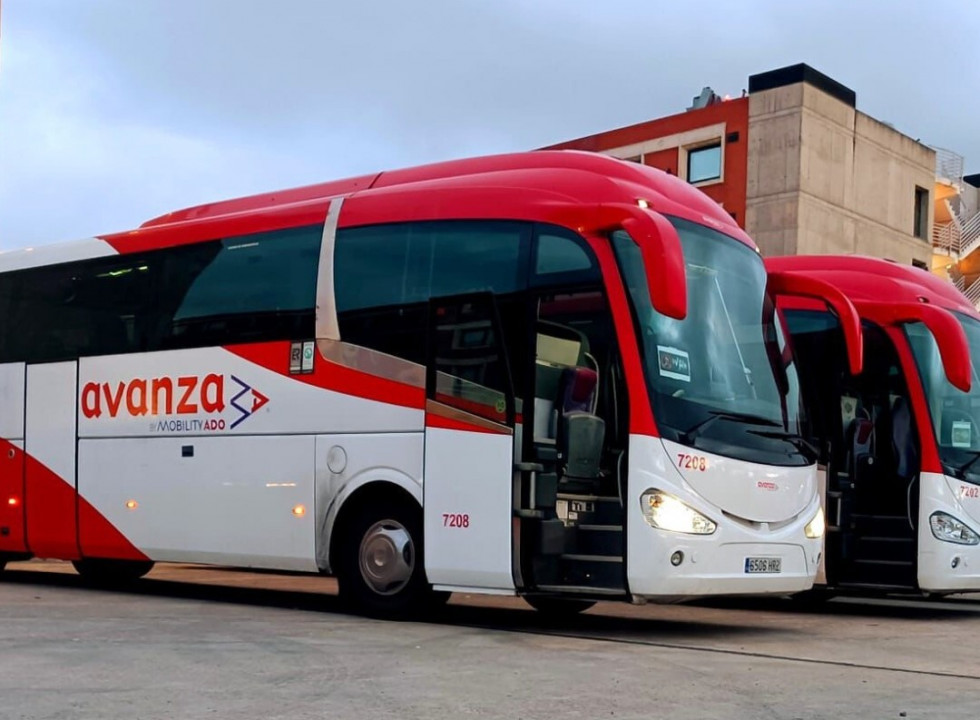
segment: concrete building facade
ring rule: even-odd
[[[738,99],[721,99],[707,88],[684,113],[561,143],[550,147],[592,150],[655,166],[688,180],[719,202],[756,241],[764,254],[863,254],[928,268],[933,265],[932,233],[936,179],[936,151],[856,109],[856,93],[803,63],[749,77],[748,92]]]

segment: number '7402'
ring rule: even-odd
[[[708,461],[705,456],[693,455],[685,453],[678,453],[678,468],[700,471],[705,471],[708,467]]]

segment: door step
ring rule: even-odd
[[[560,557],[562,585],[612,589],[623,591],[625,586],[625,568],[621,557],[590,555],[567,554]]]

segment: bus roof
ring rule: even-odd
[[[918,303],[925,302],[948,310],[960,312],[980,319],[980,314],[969,300],[950,283],[923,269],[877,258],[860,256],[813,255],[769,257],[764,262],[770,271],[798,272],[818,277],[834,285],[853,301],[877,301]]]
[[[595,153],[569,150],[545,150],[470,158],[383,172],[188,207],[148,220],[137,228],[90,239],[45,246],[43,253],[34,248],[0,252],[0,271],[25,268],[118,253],[123,254],[323,222],[332,199],[356,194],[357,198],[377,197],[384,216],[376,218],[373,213],[349,215],[349,223],[396,222],[400,213],[416,208],[421,197],[438,210],[428,219],[481,218],[490,206],[496,218],[507,215],[509,202],[519,209],[511,219],[546,222],[555,220],[554,208],[624,203],[634,205],[642,199],[652,210],[708,225],[756,250],[755,244],[721,206],[688,183],[657,169]],[[346,225],[343,212],[339,224]]]
[[[188,207],[149,220],[140,227],[148,227],[232,214],[324,199],[370,190],[426,182],[433,191],[438,190],[439,181],[449,181],[466,176],[512,173],[520,186],[519,171],[536,170],[554,170],[554,188],[567,193],[574,198],[588,189],[576,182],[573,171],[590,173],[639,187],[652,208],[660,210],[660,206],[680,205],[703,216],[709,225],[723,226],[724,231],[752,244],[731,217],[715,202],[689,184],[658,169],[596,153],[570,150],[541,150],[461,159],[383,172]],[[639,198],[631,197],[629,201],[633,202]],[[670,213],[669,206],[662,210]]]

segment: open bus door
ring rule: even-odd
[[[493,296],[488,293],[430,300],[427,361],[423,495],[425,563],[428,581],[439,588],[514,591],[512,548],[513,487],[515,447],[515,400],[500,321]]]

